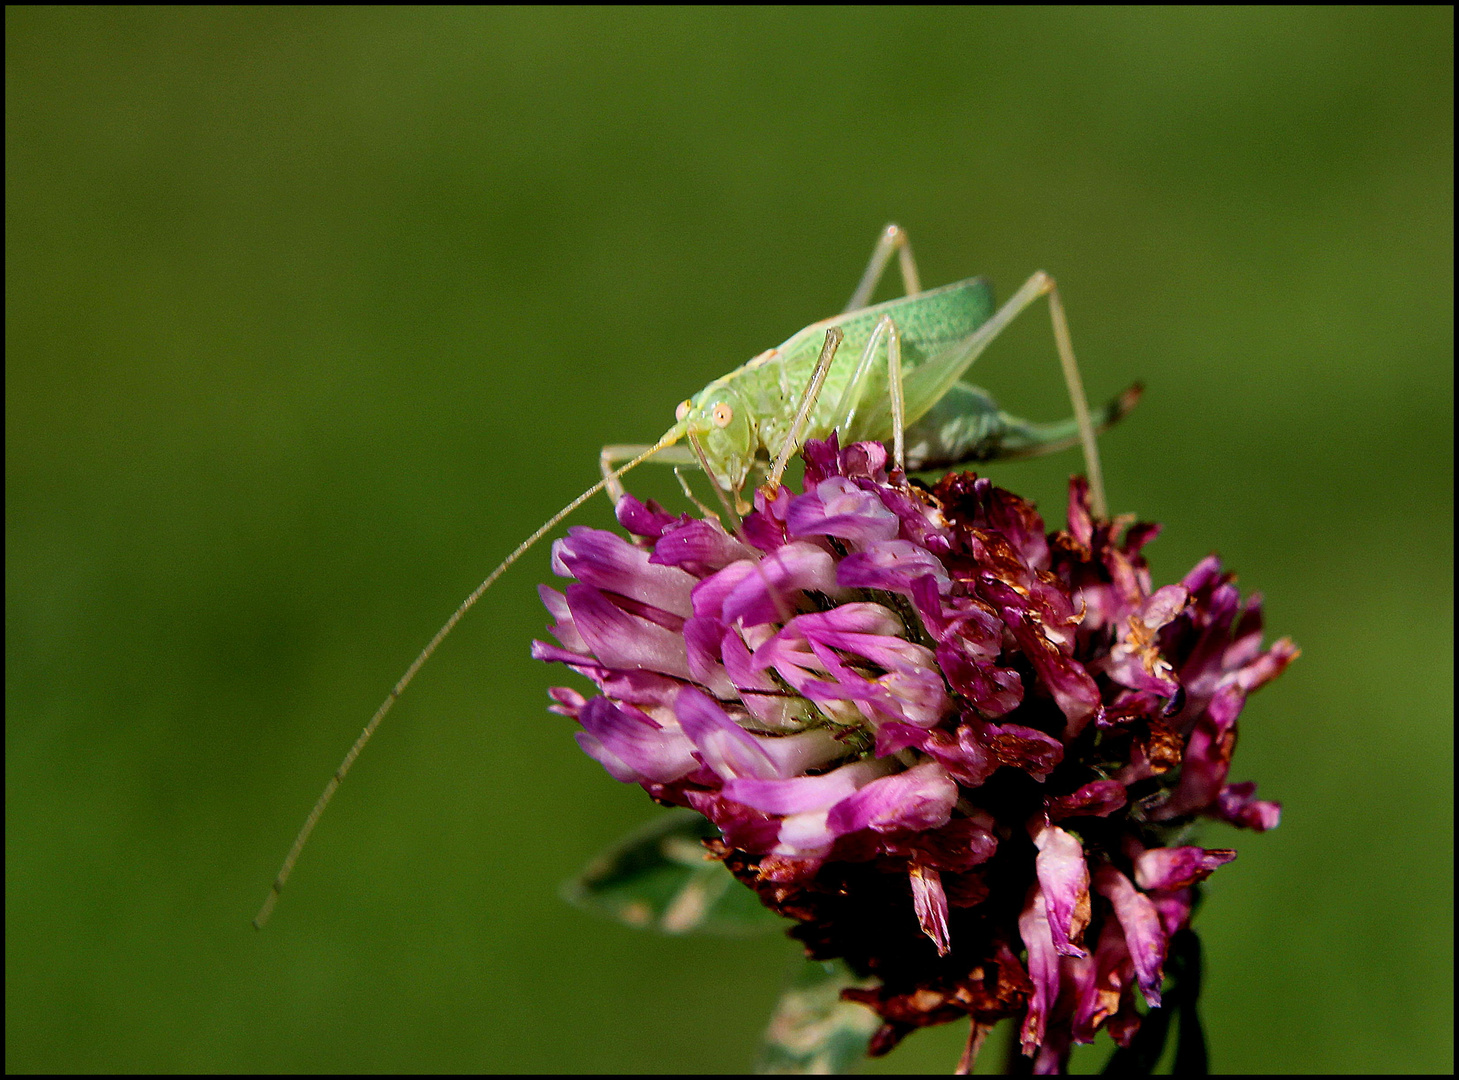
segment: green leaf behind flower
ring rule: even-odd
[[[828,962],[807,960],[800,963],[780,999],[764,1036],[755,1072],[763,1074],[827,1074],[847,1072],[865,1059],[870,1038],[880,1025],[880,1018],[867,1006],[839,999],[842,988],[874,985],[874,980],[858,979],[840,960]]]
[[[696,932],[732,936],[744,936],[786,926],[786,921],[765,908],[753,891],[737,881],[721,862],[711,859],[700,841],[720,837],[714,825],[692,810],[673,810],[635,831],[593,860],[576,879],[566,882],[561,893],[571,904],[635,927],[675,934]]]

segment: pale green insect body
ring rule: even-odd
[[[762,471],[787,438],[799,402],[815,366],[828,328],[838,327],[844,335],[800,438],[823,439],[840,428],[843,439],[885,438],[891,433],[873,428],[879,410],[869,406],[886,403],[887,381],[885,365],[873,365],[858,396],[860,407],[847,428],[843,397],[865,348],[881,319],[890,315],[900,332],[904,377],[966,339],[994,313],[993,289],[984,278],[972,278],[937,289],[840,314],[807,326],[780,344],[714,381],[679,407],[676,426],[668,435],[697,439],[716,482],[725,490],[740,491],[753,472]],[[909,426],[917,417],[907,415]]]
[[[856,387],[851,386],[867,346],[883,322],[889,318],[898,332],[905,401],[905,465],[911,470],[1003,458],[1024,457],[1073,445],[1079,437],[1075,419],[1053,424],[1035,424],[1004,413],[987,391],[958,380],[956,370],[970,361],[976,333],[996,311],[992,286],[979,276],[925,292],[854,310],[815,323],[713,382],[679,406],[676,425],[663,438],[672,444],[686,438],[695,444],[700,463],[724,492],[738,492],[765,474],[774,455],[788,440],[796,410],[814,369],[828,329],[839,328],[844,335],[796,442],[826,438],[835,431],[843,444],[864,439],[889,440],[892,433],[888,365],[871,359]],[[1139,391],[1131,390],[1091,418],[1098,429],[1108,427],[1132,407]]]

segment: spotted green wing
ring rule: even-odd
[[[839,995],[844,988],[872,986],[876,981],[859,979],[840,961],[797,960],[796,971],[784,989],[764,1036],[755,1072],[763,1074],[833,1074],[847,1072],[865,1059],[870,1039],[880,1025],[880,1018],[868,1006],[842,1000]]]
[[[761,905],[754,891],[737,881],[721,862],[710,859],[701,840],[719,838],[718,830],[698,813],[674,809],[626,837],[591,862],[578,877],[564,884],[563,897],[575,905],[635,927],[675,934],[698,932],[737,937],[785,926],[785,921]]]

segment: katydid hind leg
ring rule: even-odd
[[[1088,475],[1091,511],[1098,517],[1108,517],[1108,511],[1097,444],[1081,376],[1073,350],[1064,309],[1056,284],[1049,278],[1048,296],[1053,331],[1061,365],[1077,423]]]
[[[853,374],[832,413],[834,428],[843,446],[858,440],[864,430],[856,425],[857,412],[866,397],[877,353],[884,338],[886,343],[888,400],[890,405],[893,440],[893,461],[897,468],[903,468],[905,438],[903,376],[901,357],[901,332],[891,315],[883,315],[872,330]]]
[[[1032,275],[1008,301],[985,323],[966,338],[909,372],[904,382],[906,423],[913,426],[946,395],[998,334],[1040,296],[1048,296],[1055,340],[1067,388],[1073,405],[1090,484],[1091,508],[1098,516],[1108,516],[1094,431],[1055,279],[1040,270]],[[890,417],[878,413],[876,426],[883,431],[890,425]]]
[[[831,414],[834,429],[842,446],[847,445],[857,440],[860,429],[855,422],[869,389],[877,351],[890,319],[883,317],[872,329],[855,368]]]
[[[896,469],[904,471],[905,459],[905,401],[903,372],[901,360],[901,334],[894,320],[887,316],[887,353],[889,394],[893,429],[893,462]]]
[[[863,276],[843,311],[848,312],[867,306],[878,285],[893,252],[898,254],[905,295],[914,296],[920,292],[920,281],[907,232],[895,223],[889,223],[880,234]]]

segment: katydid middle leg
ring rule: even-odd
[[[901,356],[901,334],[891,315],[884,315],[873,328],[859,361],[832,414],[835,421],[834,429],[843,443],[850,443],[857,411],[868,386],[877,351],[884,336],[886,340],[889,393],[893,434],[893,462],[898,469],[903,468],[905,461],[905,413]]]

